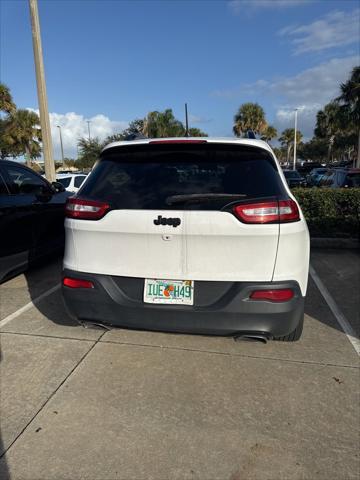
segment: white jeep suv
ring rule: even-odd
[[[105,147],[97,164],[76,196],[69,199],[66,208],[66,242],[63,275],[63,295],[69,311],[80,323],[177,332],[229,335],[241,337],[290,341],[299,340],[302,331],[309,262],[309,234],[301,209],[288,187],[280,167],[271,149],[264,141],[245,139],[188,138],[171,138],[112,143]]]

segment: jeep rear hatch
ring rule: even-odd
[[[76,268],[81,271],[114,275],[153,278],[203,280],[269,281],[272,277],[276,256],[279,232],[278,213],[282,208],[285,216],[290,207],[286,204],[279,205],[278,201],[287,202],[288,196],[271,154],[264,149],[252,146],[226,143],[204,143],[198,144],[153,142],[155,143],[112,147],[104,151],[100,161],[80,191],[79,197],[110,206],[109,211],[99,220],[67,220],[67,228],[72,230],[76,253]],[[71,268],[71,259],[65,257],[65,267]]]

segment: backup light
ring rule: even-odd
[[[83,199],[78,198],[74,197],[70,197],[67,201],[65,208],[65,213],[66,217],[71,218],[79,219],[96,220],[100,219],[108,212],[110,208],[109,204],[105,202]]]
[[[272,201],[268,202],[245,204],[236,205],[233,210],[234,213],[242,222],[252,224],[281,223],[286,223],[298,221],[300,219],[299,212],[296,202],[290,199],[291,200]]]

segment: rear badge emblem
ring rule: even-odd
[[[180,218],[163,218],[160,214],[157,219],[154,219],[153,223],[156,225],[171,225],[175,228],[182,223]]]

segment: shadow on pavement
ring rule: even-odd
[[[58,256],[45,260],[28,270],[24,273],[27,283],[29,293],[32,301],[36,300],[41,294],[61,283],[62,256]],[[37,310],[45,317],[57,324],[64,326],[77,327],[78,323],[69,316],[65,308],[60,288],[35,304],[36,305]],[[45,280],[45,283],[40,291],[39,286],[39,282]]]

